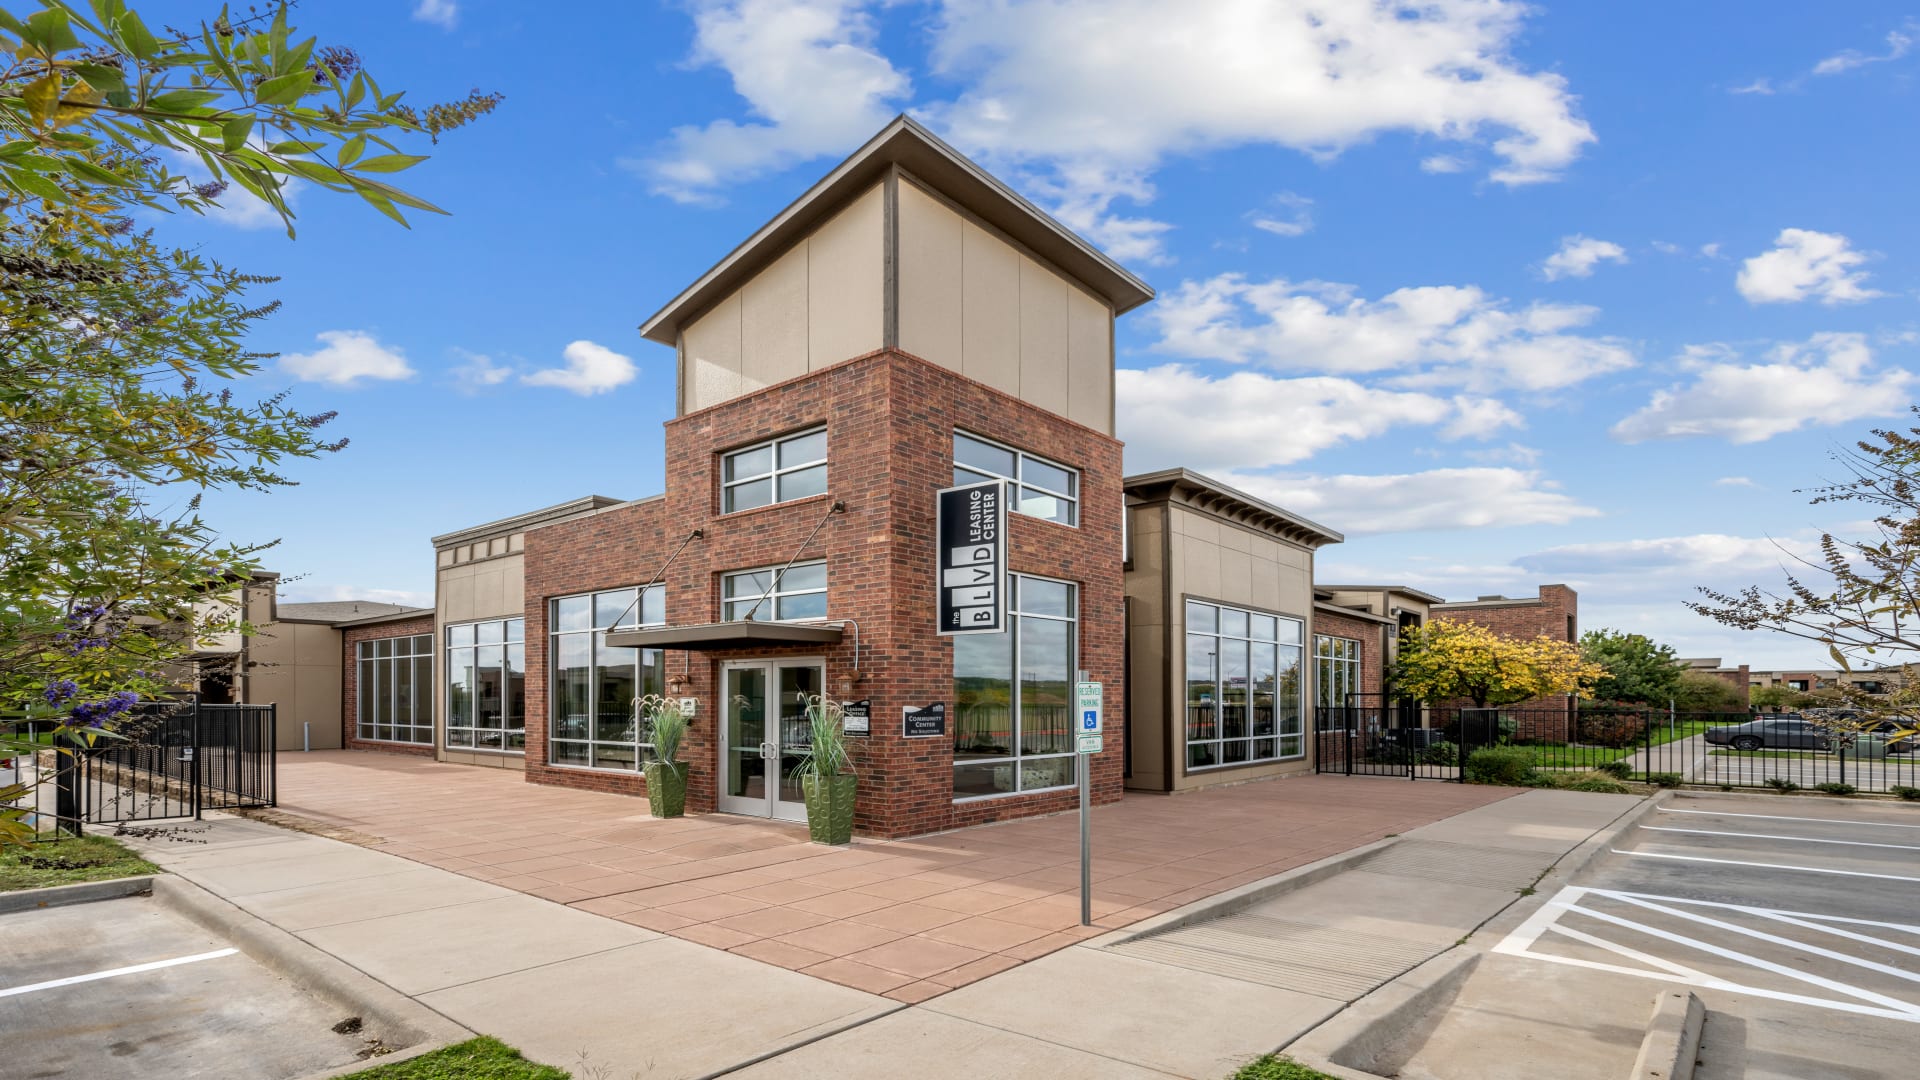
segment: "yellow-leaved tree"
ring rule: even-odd
[[[1496,707],[1540,697],[1585,692],[1606,672],[1587,658],[1576,644],[1541,636],[1530,639],[1502,636],[1481,625],[1442,618],[1405,631],[1398,656],[1389,677],[1396,692],[1428,703],[1467,698],[1479,707]]]

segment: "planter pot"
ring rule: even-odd
[[[658,818],[683,817],[685,805],[688,763],[680,762],[670,765],[660,762],[650,762],[645,765],[644,773],[651,816]]]
[[[834,845],[845,845],[851,842],[857,778],[850,774],[827,777],[808,774],[800,778],[808,819],[810,838],[813,842]]]

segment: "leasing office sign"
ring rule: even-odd
[[[945,489],[938,493],[936,534],[938,543],[938,632],[942,635],[997,633],[1006,629],[1006,514],[1004,481],[994,480]]]

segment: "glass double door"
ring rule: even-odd
[[[803,798],[795,771],[808,746],[810,731],[806,718],[806,697],[823,693],[825,667],[819,659],[728,662],[722,666],[722,773],[718,804],[721,811],[796,821],[806,820]]]

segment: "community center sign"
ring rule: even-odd
[[[1005,481],[994,480],[945,489],[938,493],[936,538],[938,543],[938,634],[945,635],[996,633],[1005,630],[1006,530]]]

